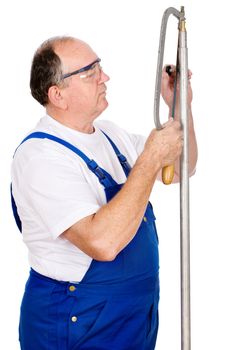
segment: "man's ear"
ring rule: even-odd
[[[67,104],[63,97],[61,89],[58,86],[54,85],[49,88],[48,93],[49,102],[56,107],[65,110],[67,108]]]

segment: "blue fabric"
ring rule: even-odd
[[[22,350],[111,350],[154,350],[158,327],[159,278],[158,274],[159,268],[158,241],[152,204],[148,203],[143,220],[134,238],[117,256],[112,262],[103,262],[92,260],[90,267],[81,282],[77,284],[66,282],[60,282],[43,276],[32,270],[27,283],[21,307],[20,326],[20,342]],[[107,201],[111,200],[121,188],[123,184],[118,184],[108,176],[110,182],[104,187]],[[123,164],[129,175],[130,169],[126,159]]]
[[[10,188],[11,203],[13,214],[13,215],[15,219],[16,224],[20,232],[22,232],[22,224],[20,218],[18,214],[17,207],[13,196],[12,189],[12,185],[11,183]]]
[[[74,284],[66,282],[58,282],[41,275],[32,270],[26,287],[21,309],[21,315],[19,331],[19,337],[22,350],[98,350],[154,350],[158,325],[158,310],[159,284],[155,277],[144,280],[140,283],[136,281],[106,285],[102,284]],[[76,286],[75,292],[69,291],[71,286]],[[77,317],[77,321],[73,322],[72,317]]]

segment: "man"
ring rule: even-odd
[[[178,159],[182,149],[182,134],[179,121],[169,120],[160,131],[153,129],[146,142],[143,137],[129,134],[111,122],[95,120],[108,106],[106,98],[106,83],[109,79],[100,66],[100,60],[96,54],[85,42],[69,37],[57,37],[47,41],[36,51],[32,64],[30,85],[32,94],[46,109],[46,115],[22,143],[15,154],[12,169],[12,190],[18,213],[18,222],[22,227],[23,239],[29,250],[30,273],[22,303],[19,329],[21,350],[63,349],[153,350],[155,346],[158,324],[159,281],[158,276],[158,243],[152,206],[148,201],[154,182],[160,177],[161,167],[175,163],[175,181],[179,180]],[[190,174],[194,170],[197,156],[196,145],[191,113],[192,92],[189,86],[190,128]],[[164,72],[163,81],[163,95],[171,110],[172,78]]]

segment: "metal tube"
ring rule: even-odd
[[[188,82],[188,66],[187,43],[185,24],[184,20],[180,21],[179,36],[179,51],[180,73],[180,113],[181,125],[183,130],[184,144],[180,164],[180,235],[181,277],[181,350],[191,350],[191,329],[190,306],[190,241],[189,212],[189,132],[188,109],[187,104]]]
[[[189,220],[189,160],[188,156],[189,134],[188,108],[187,106],[188,84],[188,66],[187,43],[187,37],[185,25],[184,8],[182,6],[180,12],[173,8],[168,8],[164,13],[162,20],[158,55],[157,68],[154,103],[154,119],[157,130],[162,128],[159,116],[159,109],[161,89],[162,70],[167,22],[170,14],[172,14],[179,19],[179,31],[178,50],[179,72],[176,73],[179,74],[180,94],[180,110],[181,126],[183,131],[184,143],[182,154],[180,160],[180,259],[181,281],[181,350],[191,350],[191,328],[190,305],[190,243]]]

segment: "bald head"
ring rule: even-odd
[[[94,61],[97,57],[96,53],[92,49],[88,44],[81,40],[73,38],[69,38],[69,40],[63,41],[60,40],[54,43],[54,51],[59,57],[61,61],[63,72],[73,71],[85,66]]]
[[[47,40],[37,49],[34,55],[31,68],[30,86],[32,95],[38,102],[44,106],[48,105],[48,91],[51,86],[61,84],[68,84],[68,82],[62,82],[62,74],[73,69],[77,69],[82,66],[82,64],[96,55],[89,45],[78,39],[68,36],[64,36],[62,37],[54,37]]]

